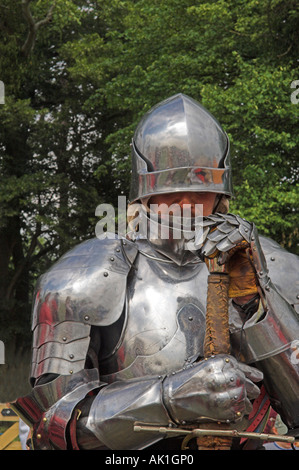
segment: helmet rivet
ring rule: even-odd
[[[108,272],[104,272],[104,277],[108,277]]]

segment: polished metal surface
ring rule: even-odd
[[[247,364],[256,364],[263,371],[267,390],[272,398],[275,408],[280,414],[285,424],[291,428],[299,426],[299,362],[297,358],[299,341],[299,326],[298,315],[294,309],[278,292],[270,280],[265,288],[265,299],[267,306],[267,313],[259,317],[259,313],[239,329],[230,335],[234,349],[239,350]]]
[[[234,357],[220,354],[211,357],[166,378],[163,385],[163,400],[170,414],[178,425],[195,422],[217,421],[228,422],[241,420],[246,412],[248,416],[253,408],[249,400],[258,397],[260,391],[258,387],[254,386],[253,382],[262,380],[263,376],[259,371],[244,364],[238,363]]]
[[[283,248],[277,242],[265,237],[259,236],[259,245],[260,243],[262,253],[260,257],[257,266],[261,266],[262,270],[268,271],[268,275],[276,289],[289,304],[294,307],[298,314],[299,312],[299,257]],[[256,249],[252,253],[258,253]],[[266,261],[264,264],[264,257]]]
[[[248,398],[258,397],[259,390],[250,380],[261,380],[262,374],[248,366],[244,365],[239,366],[233,357],[223,355],[203,360],[195,365],[191,365],[166,376],[139,377],[139,380],[118,380],[102,389],[93,402],[87,422],[87,428],[95,434],[101,443],[105,444],[109,449],[142,449],[165,437],[159,433],[132,433],[132,425],[137,422],[165,425],[185,424],[189,422],[228,420],[241,420],[245,412],[249,413],[252,408]]]
[[[34,425],[32,437],[33,444],[33,448],[37,450],[67,450],[67,445],[66,430],[73,411],[77,404],[90,392],[101,387],[99,379],[98,371],[94,369],[92,370],[82,370],[77,374],[65,376],[60,376],[50,382],[35,386],[31,394],[25,397],[19,399],[14,403],[14,407],[23,420],[31,426]]]
[[[242,329],[242,351],[247,363],[253,363],[271,357],[289,349],[294,341],[299,339],[299,328],[298,315],[292,307],[281,296],[271,282],[268,283],[265,298],[267,305],[267,311],[260,316],[260,312],[257,313],[257,318],[252,317],[251,320],[245,323]],[[241,332],[231,334],[233,337]]]
[[[127,240],[105,238],[105,239],[92,239],[77,246],[65,255],[45,274],[39,280],[36,291],[36,298],[33,310],[33,344],[32,377],[37,377],[46,373],[71,374],[83,369],[88,349],[91,325],[102,326],[113,323],[121,316],[125,304],[127,276],[138,250],[135,245]]]
[[[263,371],[264,377],[264,382],[267,390],[271,398],[272,405],[279,414],[287,427],[291,430],[298,429],[293,433],[299,438],[299,378],[298,355],[298,345],[299,341],[296,341],[293,348],[292,343],[289,348],[265,360],[260,360],[258,367]]]
[[[124,450],[128,449],[139,450],[145,448],[162,439],[164,437],[159,433],[150,435],[147,433],[135,433],[133,430],[133,422],[141,420],[145,422],[168,424],[172,422],[162,402],[162,384],[163,378],[155,377],[144,377],[137,380],[125,381],[118,381],[102,389],[93,402],[90,411],[87,423],[87,428],[96,435],[100,442],[105,444],[110,449],[116,449]]]
[[[242,243],[247,242],[248,246],[250,242],[253,229],[253,225],[237,215],[231,214],[213,214],[205,218],[202,222],[203,232],[205,235],[202,246],[200,250],[200,256],[209,257],[218,251],[220,252],[219,261],[221,263],[225,263],[227,254],[229,251]]]
[[[84,369],[84,365],[86,360],[90,339],[90,325],[88,325],[73,321],[63,321],[55,325],[51,325],[44,323],[39,323],[34,330],[34,339],[32,355],[32,366],[31,377],[37,377],[47,373],[72,374]]]
[[[33,329],[38,322],[54,325],[62,321],[76,321],[91,325],[104,325],[115,322],[123,310],[125,298],[126,277],[137,252],[135,245],[131,242],[108,238],[102,239],[95,238],[82,243],[67,253],[45,274],[40,279],[37,286],[36,299],[33,310]],[[125,246],[126,257],[122,253]],[[115,290],[115,285],[119,285],[119,289]]]
[[[247,400],[244,386],[236,393],[236,383],[240,384],[240,369],[226,370],[205,360],[202,371],[194,361],[203,355],[204,324],[207,283],[207,270],[204,263],[194,262],[181,266],[153,248],[146,240],[128,241],[127,258],[121,250],[126,247],[117,240],[98,240],[78,247],[54,267],[50,276],[46,275],[40,284],[34,318],[34,367],[36,376],[52,373],[63,374],[51,383],[34,386],[31,396],[19,402],[19,407],[34,425],[34,442],[37,448],[66,448],[65,430],[76,404],[82,400],[90,390],[101,389],[97,394],[88,417],[88,428],[99,440],[99,444],[114,449],[143,449],[165,436],[133,432],[133,421],[146,421],[166,426],[174,420],[181,423],[184,416],[192,420],[192,409],[200,410],[189,403],[194,395],[193,378],[196,373],[203,379],[200,415],[216,419],[216,403],[221,403],[221,409],[234,411],[221,415],[223,419],[233,419],[237,412],[243,413],[240,404]],[[298,303],[296,278],[290,287],[290,280],[281,279],[280,274],[290,272],[294,254],[288,256],[274,242],[261,238],[261,253],[257,239],[252,247],[257,247],[256,262],[263,267],[262,281],[271,277],[277,288],[268,281],[262,284],[268,311],[244,324],[237,311],[231,312],[230,323],[235,355],[239,354],[252,364],[257,362],[265,376],[264,381],[287,424],[291,427],[298,426],[298,365],[294,363],[293,346],[298,337],[298,320],[290,304]],[[94,333],[101,331],[100,365],[101,383],[92,371],[84,370],[84,357],[90,341],[94,341]],[[225,396],[220,390],[211,412],[209,387],[220,379],[228,382]],[[88,320],[80,315],[84,305],[88,306],[85,314],[91,313]]]
[[[202,220],[202,216],[195,218],[189,218],[178,216],[177,218],[169,216],[163,220],[155,214],[147,210],[146,206],[139,204],[138,228],[138,232],[129,233],[133,240],[143,239],[147,239],[149,243],[157,252],[162,254],[171,260],[176,264],[182,266],[191,263],[199,263],[200,261],[195,251],[194,241],[195,235],[195,224]]]
[[[253,383],[262,380],[262,374],[246,364],[257,365],[264,374],[264,384],[275,408],[290,428],[299,427],[299,370],[297,352],[299,337],[298,316],[295,311],[299,304],[298,258],[289,254],[269,240],[259,237],[255,226],[232,214],[222,215],[215,214],[205,220],[202,253],[209,257],[216,250],[221,251],[223,263],[230,250],[240,244],[250,247],[260,289],[261,301],[259,310],[249,319],[231,305],[230,312],[232,354],[248,364],[239,363],[233,356],[217,356],[202,361],[208,272],[205,264],[199,259],[197,250],[186,251],[186,244],[193,238],[193,229],[178,237],[174,218],[170,236],[163,238],[164,226],[156,220],[157,238],[149,236],[132,241],[109,237],[85,241],[66,254],[39,280],[33,312],[33,346],[32,375],[34,386],[31,394],[16,401],[15,407],[24,419],[33,426],[33,442],[36,449],[67,449],[70,425],[78,425],[87,440],[91,433],[98,439],[99,445],[112,449],[143,449],[167,436],[160,433],[134,432],[134,422],[139,421],[165,427],[210,420],[237,422],[243,427],[243,416],[251,411],[250,401],[260,392]],[[202,105],[185,95],[178,94],[158,104],[145,115],[135,132],[132,145],[132,173],[131,202],[154,195],[179,191],[213,192],[230,196],[232,192],[228,137],[214,117]],[[96,357],[97,369],[86,369],[92,354]],[[74,413],[78,404],[85,406],[83,418]],[[145,226],[148,231],[148,217]]]
[[[133,201],[148,195],[178,191],[205,191],[221,193],[231,195],[232,191],[229,157],[229,142],[227,136],[216,119],[198,102],[183,94],[178,94],[160,103],[153,108],[143,117],[135,132],[132,147],[132,180],[130,200]]]
[[[137,241],[140,253],[136,260],[135,265],[137,275],[128,280],[126,320],[119,347],[110,358],[100,362],[100,370],[102,370],[102,380],[110,382],[120,379],[125,379],[167,373],[182,367],[203,354],[203,341],[205,329],[205,308],[207,285],[207,269],[204,263],[199,263],[178,268],[177,264],[164,262],[165,258],[157,253],[149,246],[147,241]],[[118,365],[108,373],[113,364]],[[155,253],[156,259],[151,258]],[[160,255],[160,261],[156,260]]]
[[[299,427],[299,365],[298,356],[299,334],[299,316],[297,312],[299,300],[298,292],[299,288],[299,260],[297,256],[289,253],[272,240],[259,236],[254,226],[251,236],[251,247],[254,265],[257,271],[257,277],[263,293],[263,298],[259,309],[253,317],[244,324],[243,319],[237,328],[231,314],[231,341],[235,350],[239,350],[245,361],[249,364],[256,364],[264,374],[264,382],[273,404],[285,423],[290,429]]]

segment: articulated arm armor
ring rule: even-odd
[[[298,279],[299,265],[298,258],[282,249],[278,250],[274,243],[268,247],[273,250],[269,258],[269,262],[278,265],[278,269],[272,280],[269,276],[269,270],[261,247],[256,229],[254,228],[251,235],[251,247],[253,260],[262,292],[261,294],[262,300],[259,311],[256,313],[256,317],[244,325],[243,332],[237,332],[231,336],[238,344],[247,363],[251,364],[255,363],[264,373],[264,381],[269,397],[270,395],[272,405],[281,416],[286,425],[298,435],[299,419],[299,362],[298,358],[299,348],[299,316],[295,309],[299,312],[298,291]],[[284,297],[278,291],[285,286]],[[277,281],[277,288],[274,283],[275,276]],[[297,278],[297,286],[293,283]]]
[[[207,256],[217,248],[225,263],[225,255],[239,246],[250,248],[260,290],[261,308],[248,319],[233,308],[231,313],[232,355],[203,358],[203,342],[208,272],[206,266],[195,253],[181,252],[182,245],[173,236],[167,246],[153,246],[153,240],[132,242],[114,237],[87,241],[71,250],[42,277],[38,285],[33,315],[33,329],[32,394],[16,401],[15,408],[32,427],[33,443],[35,449],[104,449],[142,449],[164,438],[162,434],[134,432],[134,422],[141,421],[153,424],[179,426],[207,421],[228,421],[241,426],[260,390],[253,382],[261,382],[262,373],[248,364],[253,364],[263,371],[266,388],[276,409],[290,428],[299,427],[299,408],[298,361],[291,348],[298,345],[298,319],[293,307],[298,301],[293,279],[298,279],[298,259],[264,240],[262,252],[254,226],[236,216],[216,214],[207,219],[205,234],[207,238],[203,250]],[[132,146],[132,180],[131,203],[153,195],[180,191],[213,192],[219,195],[231,196],[231,177],[228,138],[215,118],[197,102],[179,93],[157,105],[144,116],[136,130]],[[243,363],[235,360],[241,350]],[[290,272],[296,264],[295,276]],[[266,266],[263,251],[268,256]],[[279,261],[271,262],[272,255]]]
[[[260,306],[257,312],[249,319],[240,317],[241,324],[232,324],[232,332],[231,339],[236,351],[241,351],[244,361],[249,364],[255,364],[264,372],[264,381],[273,406],[282,417],[287,426],[291,429],[299,427],[299,376],[298,357],[299,319],[297,311],[299,312],[299,285],[298,281],[299,263],[298,257],[287,252],[274,242],[261,237],[260,241],[256,227],[252,224],[241,218],[232,214],[216,214],[206,218],[204,225],[208,234],[201,249],[207,257],[217,250],[221,253],[220,262],[226,262],[230,252],[242,246],[249,248],[258,283],[260,296]],[[260,242],[263,241],[263,250]],[[265,254],[267,255],[268,263],[266,261]]]
[[[202,319],[195,298],[191,300],[192,314],[184,317],[182,308],[177,314],[177,332],[169,339],[162,324],[157,326],[158,337],[153,336],[151,342],[145,344],[151,350],[136,350],[143,347],[142,342],[131,347],[134,337],[126,339],[127,318],[123,311],[127,309],[128,278],[143,276],[142,270],[136,271],[134,263],[141,255],[137,243],[115,239],[95,240],[83,243],[67,254],[42,277],[38,286],[33,320],[34,342],[32,373],[33,390],[29,396],[18,399],[14,405],[18,412],[33,428],[33,444],[36,449],[94,448],[99,449],[142,449],[164,438],[160,433],[133,432],[133,423],[138,421],[167,426],[174,426],[206,421],[228,421],[237,423],[252,410],[250,401],[258,396],[258,389],[253,382],[261,381],[262,375],[256,369],[239,363],[231,356],[220,356],[201,361],[201,350],[196,343],[185,348],[185,356],[177,357],[178,346],[191,338],[188,328]],[[269,280],[268,272],[257,237],[253,231],[250,242],[266,306],[265,316],[256,320],[252,318],[243,328],[238,326],[237,321],[232,322],[232,339],[237,348],[241,347],[245,362],[257,365],[263,371],[265,384],[276,408],[290,428],[299,426],[298,407],[298,365],[292,359],[292,344],[298,337],[298,320],[291,304],[296,303],[291,288],[284,298]],[[102,371],[101,353],[107,358],[106,364],[117,363],[134,350],[138,361],[128,366],[123,376]],[[296,257],[278,248],[276,244],[262,239],[264,250],[268,260],[281,258],[281,264],[298,262]],[[198,290],[206,283],[207,273],[204,264],[180,269],[181,277],[184,269],[195,273],[194,279],[200,278]],[[112,328],[119,333],[109,350],[100,347],[103,338]],[[175,368],[161,364],[171,338],[173,342],[172,352]],[[143,372],[141,358],[152,358],[152,371],[161,368],[161,373]],[[186,282],[185,278],[178,290],[180,303]],[[161,342],[161,347],[153,349],[158,338]],[[172,280],[171,288],[177,289],[177,281]],[[165,260],[161,273],[169,266]],[[153,267],[158,261],[149,257]],[[140,312],[146,308],[146,304],[140,304]],[[278,285],[284,283],[278,277]],[[140,342],[143,333],[141,325]]]

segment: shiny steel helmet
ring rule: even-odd
[[[187,191],[200,191],[224,194],[228,196],[232,196],[231,171],[229,160],[229,141],[227,136],[216,119],[198,102],[183,94],[177,94],[154,106],[143,118],[137,127],[132,141],[132,177],[130,197],[130,203],[142,198],[157,194]]]

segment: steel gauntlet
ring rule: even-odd
[[[142,449],[166,437],[157,432],[134,432],[133,427],[134,423],[141,422],[164,426],[211,420],[232,421],[239,419],[251,410],[250,398],[258,397],[259,390],[251,380],[262,380],[262,373],[248,366],[238,363],[233,357],[225,355],[219,355],[165,377],[119,381],[104,387],[93,401],[85,426],[90,431],[107,447],[113,449]]]
[[[178,424],[182,424],[214,420],[226,422],[241,419],[245,414],[249,414],[252,407],[250,402],[250,398],[256,398],[259,394],[259,388],[251,381],[258,381],[262,380],[262,375],[259,371],[244,364],[239,363],[231,356],[221,354],[203,361],[200,363],[178,373],[166,378],[164,384],[164,401],[168,410],[174,421]]]

